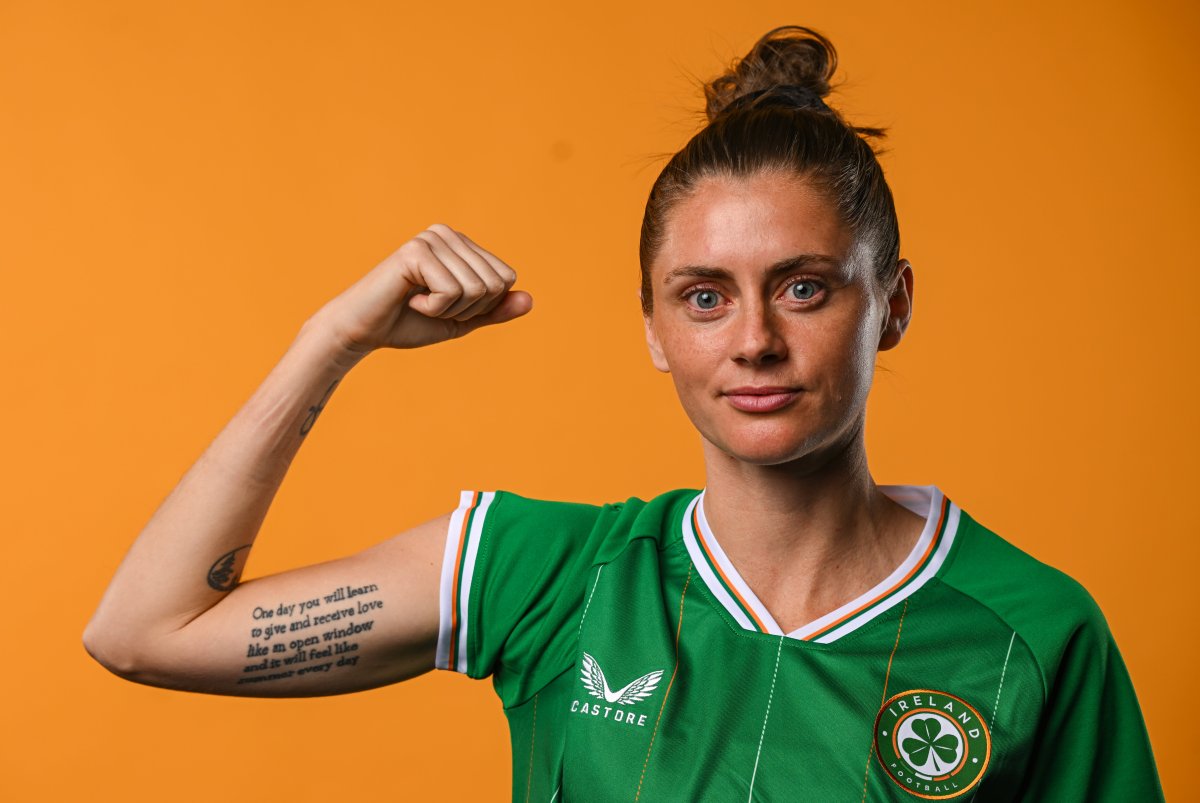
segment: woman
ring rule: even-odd
[[[602,506],[533,500],[508,492],[463,491],[455,510],[356,555],[238,584],[248,551],[292,458],[345,374],[376,348],[417,348],[518,318],[532,307],[510,267],[462,233],[440,224],[423,231],[306,322],[290,350],[158,510],[123,561],[84,636],[87,649],[112,672],[142,683],[218,694],[276,696],[335,694],[376,687],[440,668],[493,679],[512,729],[513,800],[1159,800],[1162,796],[1137,699],[1102,615],[1082,586],[1003,541],[932,486],[876,486],[868,470],[862,433],[876,353],[899,345],[912,315],[913,268],[901,257],[893,200],[867,138],[884,132],[850,126],[824,102],[837,61],[831,43],[811,30],[787,25],[767,33],[731,71],[706,87],[709,122],[662,170],[647,204],[641,239],[642,301],[647,341],[655,367],[669,373],[704,446],[706,487]]]

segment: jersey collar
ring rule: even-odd
[[[741,626],[750,631],[786,636],[800,640],[829,643],[857,629],[916,592],[938,573],[952,547],[962,511],[934,485],[877,485],[878,489],[895,501],[925,518],[925,526],[910,553],[887,578],[855,599],[785,635],[766,608],[741,577],[720,546],[704,515],[704,490],[687,505],[682,521],[683,539],[693,563],[712,594]]]

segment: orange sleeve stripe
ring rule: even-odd
[[[471,515],[479,501],[480,495],[479,491],[474,491],[470,505],[463,515],[462,527],[459,536],[453,579],[451,599],[451,621],[448,665],[452,670],[456,667],[458,636],[459,579],[461,572],[467,537],[468,527],[471,520]]]

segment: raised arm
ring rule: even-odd
[[[349,692],[407,679],[433,668],[437,636],[439,575],[450,513],[353,555],[240,583],[240,575],[271,502],[302,442],[351,368],[378,347],[413,348],[458,337],[484,325],[505,322],[526,313],[532,305],[528,293],[509,290],[517,277],[510,267],[457,231],[436,223],[412,239],[309,319],[277,365],[158,508],[124,557],[84,633],[84,646],[98,662],[122,677],[146,684],[210,693],[261,696],[308,696]]]

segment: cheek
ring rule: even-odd
[[[848,368],[857,374],[872,373],[876,350],[876,343],[870,326],[863,325],[855,329],[847,341],[846,346],[848,354]]]
[[[796,356],[802,368],[802,375],[812,372],[822,377],[831,398],[839,402],[850,400],[854,403],[861,402],[872,382],[878,342],[870,317],[857,312],[838,323],[830,325],[819,333],[813,333],[812,348],[807,353],[802,349]]]
[[[720,359],[721,349],[719,339],[715,334],[700,330],[691,330],[684,333],[677,331],[660,332],[660,342],[665,358],[676,376],[698,377],[711,376],[714,363]]]
[[[844,368],[846,383],[854,388],[859,396],[864,398],[872,383],[878,351],[878,335],[871,323],[873,319],[869,317],[861,320],[858,326],[849,334],[845,343],[845,363]]]

